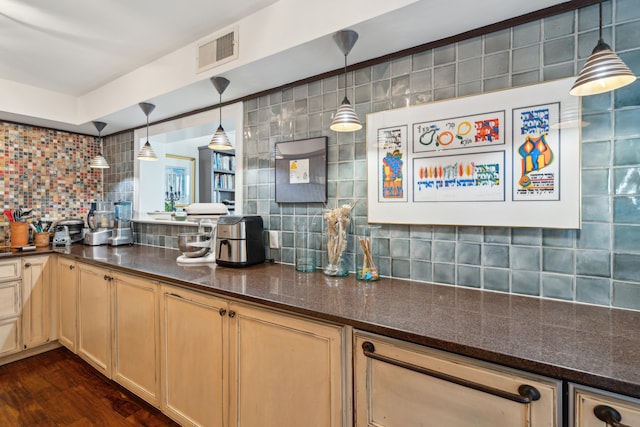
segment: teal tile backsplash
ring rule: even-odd
[[[640,310],[640,121],[640,81],[616,92],[582,98],[583,120],[589,124],[582,128],[582,230],[493,227],[458,227],[454,225],[405,226],[382,224],[378,231],[380,272],[386,276],[601,305]],[[432,50],[401,57],[347,73],[348,95],[363,123],[368,113],[576,75],[597,41],[598,4]],[[321,223],[309,224],[322,208],[321,204],[279,205],[274,202],[273,161],[270,154],[276,142],[322,135],[328,136],[329,204],[358,200],[353,217],[356,226],[367,223],[367,172],[365,130],[341,136],[327,129],[343,94],[343,75],[311,82],[245,101],[244,213],[262,215],[267,229],[282,231],[282,248],[268,252],[278,262],[293,263],[296,238],[302,224],[308,224],[311,244],[319,266],[321,262]],[[640,33],[640,3],[636,0],[604,1],[604,37],[636,74],[640,74],[640,38],[627,36]],[[126,172],[107,178],[115,194],[119,180],[127,180]],[[107,139],[105,150],[127,142]],[[348,251],[352,264],[355,242],[351,239]],[[384,286],[383,280],[374,286]]]

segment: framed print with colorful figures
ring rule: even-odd
[[[589,124],[581,122],[579,98],[568,95],[574,79],[563,79],[538,84],[405,108],[368,114],[367,120],[368,218],[371,223],[427,224],[559,228],[580,228],[580,128]]]

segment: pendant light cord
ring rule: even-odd
[[[599,40],[602,41],[603,39],[603,16],[602,5],[602,1],[600,1],[599,4]]]
[[[345,99],[347,99],[347,54],[345,54],[345,58],[344,75],[344,85],[345,85],[344,89],[345,95]]]

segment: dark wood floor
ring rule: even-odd
[[[178,425],[154,408],[113,382],[108,380],[67,349],[61,348],[23,360],[0,366],[0,427],[19,426],[133,426],[174,426]]]

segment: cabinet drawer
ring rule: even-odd
[[[0,319],[18,316],[20,313],[20,281],[11,281],[13,282],[1,283],[0,286]]]
[[[561,386],[558,381],[417,345],[358,332],[355,336],[354,365],[356,404],[356,426],[375,426],[380,427],[429,425],[463,427],[470,426],[513,427],[560,426],[560,394]]]
[[[624,426],[640,426],[640,400],[587,387],[570,384],[571,405],[572,405],[570,413],[574,421],[570,425],[577,427],[601,427],[605,425],[617,425],[613,422],[615,421]]]
[[[14,259],[12,260],[0,262],[0,281],[15,279],[19,279],[21,270],[20,265],[20,259]]]

